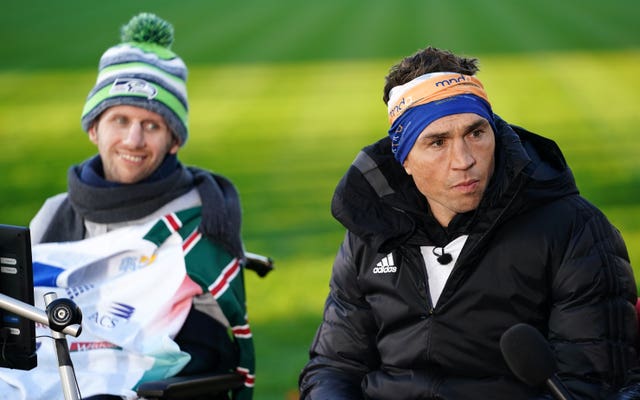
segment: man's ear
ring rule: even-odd
[[[173,141],[168,153],[171,154],[176,154],[178,151],[180,147],[180,141],[177,137],[172,135],[172,137]]]
[[[175,135],[171,135],[171,146],[169,146],[169,151],[166,153],[171,154],[176,154],[180,148],[180,139],[178,139]]]
[[[403,163],[403,167],[405,171],[408,175],[412,175],[411,169],[408,164],[407,160],[405,158],[405,161]]]
[[[95,121],[94,123],[92,123],[88,131],[88,134],[90,139],[93,143],[97,145],[98,143],[97,124]]]

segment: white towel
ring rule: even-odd
[[[54,291],[58,296],[72,299],[80,308],[83,314],[82,333],[78,338],[66,336],[82,397],[98,394],[121,395],[128,399],[135,399],[134,389],[139,382],[175,375],[191,359],[188,354],[181,351],[173,339],[184,322],[190,309],[192,297],[201,292],[200,288],[187,277],[180,235],[174,232],[159,248],[142,238],[157,221],[153,223],[119,229],[100,236],[75,242],[40,244],[33,247],[34,282],[50,282],[45,286],[35,286],[35,305],[44,310],[43,293]],[[48,400],[63,399],[57,359],[52,340],[48,326],[36,326],[38,366],[30,371],[0,369],[0,399]]]

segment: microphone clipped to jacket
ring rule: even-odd
[[[524,323],[520,323],[513,326],[504,332],[500,340],[500,346],[504,359],[514,375],[529,386],[536,387],[546,385],[556,400],[575,400],[556,374],[557,368],[555,360],[549,344],[539,331],[532,326]]]
[[[450,263],[451,262],[453,258],[451,254],[445,252],[445,248],[444,246],[440,248],[441,250],[441,254],[437,254],[436,249],[439,247],[434,247],[432,251],[432,252],[436,258],[438,263],[442,265],[446,265]]]

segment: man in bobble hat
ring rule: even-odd
[[[122,340],[109,336],[109,331],[141,318],[135,310],[150,306],[155,284],[165,284],[163,279],[150,282],[150,288],[140,290],[135,297],[136,305],[123,301],[89,314],[84,310],[82,344],[69,343],[82,398],[135,398],[134,388],[145,380],[183,374],[238,371],[245,376],[245,386],[234,393],[234,398],[251,399],[254,378],[254,350],[246,314],[241,261],[245,258],[240,234],[241,210],[237,192],[232,183],[223,177],[197,168],[182,166],[176,155],[188,139],[187,69],[182,59],[169,49],[173,39],[173,26],[153,14],[143,13],[132,18],[121,30],[122,43],[108,49],[100,59],[98,77],[86,100],[81,119],[82,126],[100,154],[68,169],[68,191],[48,199],[30,224],[35,260],[37,248],[49,243],[98,243],[103,237],[107,248],[130,229],[142,229],[145,241],[163,247],[168,237],[177,237],[185,272],[183,285],[172,295],[179,299],[180,293],[188,293],[186,312],[178,313],[179,300],[170,307],[172,318],[157,317],[151,330],[140,329],[139,336],[145,340]],[[34,370],[0,382],[0,392],[12,399],[62,399],[58,379],[43,379],[45,364],[39,353],[39,366]],[[63,287],[81,306],[83,297],[99,293],[103,296],[114,278],[105,272],[83,272],[91,281],[64,282],[62,268],[49,268],[44,271],[35,265],[35,285]],[[148,271],[128,259],[119,263],[117,279],[128,284],[115,285],[116,291],[144,284],[144,279],[125,280],[128,275]],[[167,336],[156,340],[153,335],[163,329]],[[60,275],[43,282],[42,273]],[[146,261],[153,267],[153,260],[158,251]],[[48,345],[48,339],[41,337],[42,347]],[[159,299],[172,294],[158,293]],[[168,347],[174,351],[157,351]]]
[[[569,399],[630,399],[638,376],[636,285],[623,239],[602,213],[579,194],[572,174],[555,142],[508,123],[494,114],[486,90],[477,76],[477,59],[459,56],[445,50],[429,47],[405,58],[390,69],[383,94],[389,120],[388,136],[362,149],[335,190],[331,212],[348,230],[334,263],[324,316],[310,349],[310,359],[300,375],[301,400],[377,399],[382,400],[423,400],[500,399],[516,400]],[[556,397],[546,383],[553,375],[554,388],[570,396]]]

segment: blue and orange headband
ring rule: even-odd
[[[390,128],[388,132],[392,142],[392,151],[396,159],[402,164],[405,160],[419,135],[430,123],[445,116],[462,113],[474,113],[488,120],[495,132],[496,131],[493,114],[487,95],[481,82],[473,76],[450,72],[436,72],[420,76],[402,85],[394,87],[390,92],[390,98],[388,102],[388,108]]]

